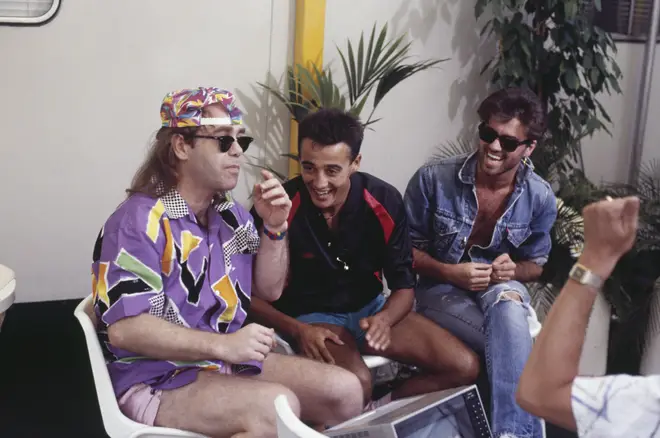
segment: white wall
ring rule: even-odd
[[[623,182],[627,181],[633,142],[633,135],[636,124],[636,109],[639,93],[639,87],[643,72],[643,65],[645,48],[644,44],[625,43],[619,42],[617,46],[616,60],[622,71],[621,94],[603,95],[601,101],[607,110],[613,122],[611,127],[612,137],[603,131],[586,140],[583,149],[585,161],[585,169],[591,181]],[[656,122],[660,117],[660,47],[656,52],[652,88],[648,91],[651,95],[642,158],[642,165],[650,160],[660,158],[660,124]]]
[[[261,159],[277,155],[288,137],[287,113],[256,109],[270,107],[262,92],[252,88],[257,81],[280,80],[290,55],[293,11],[290,1],[249,0],[238,2],[203,0],[184,2],[173,0],[67,0],[53,21],[37,28],[0,26],[0,97],[0,200],[3,206],[0,230],[0,262],[16,270],[18,302],[78,298],[90,293],[90,267],[93,242],[104,221],[122,199],[133,174],[144,155],[149,138],[159,126],[159,105],[166,92],[177,88],[212,85],[236,90],[242,107],[248,110],[247,125],[258,140],[250,152]],[[255,170],[246,167],[235,193],[239,200],[246,201]]]

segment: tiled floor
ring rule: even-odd
[[[0,438],[89,438],[106,437],[102,424],[82,332],[72,313],[78,300],[13,305],[8,313],[0,335]],[[547,438],[572,438],[576,436],[548,425]]]

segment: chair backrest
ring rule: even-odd
[[[277,426],[278,438],[323,438],[325,436],[304,424],[294,413],[289,405],[287,397],[282,394],[275,399],[275,407],[277,418]]]
[[[4,265],[0,265],[0,313],[5,312],[13,303],[15,299],[14,291],[16,286],[16,281],[14,271]]]
[[[82,300],[75,310],[74,314],[81,325],[84,333],[91,366],[104,427],[109,436],[114,437],[129,437],[139,430],[148,426],[133,421],[128,418],[120,411],[105,361],[101,346],[97,336],[96,328],[86,310],[91,304],[91,295]]]

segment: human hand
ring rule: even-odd
[[[223,335],[223,342],[219,344],[218,358],[233,364],[241,363],[252,360],[263,361],[276,343],[274,330],[254,323],[252,323],[230,334]]]
[[[461,263],[453,266],[453,273],[450,279],[450,282],[465,290],[472,291],[478,291],[485,290],[489,284],[492,271],[491,265],[480,263]]]
[[[391,336],[390,332],[391,326],[390,322],[386,315],[382,312],[380,312],[372,316],[361,319],[359,323],[362,330],[366,331],[366,335],[365,338],[369,346],[376,351],[384,351],[389,345],[391,341]]]
[[[297,342],[299,350],[306,356],[312,359],[331,364],[335,363],[334,358],[325,345],[327,339],[339,345],[344,345],[344,343],[337,334],[328,329],[310,324],[303,324],[296,332],[294,336]]]
[[[609,262],[613,265],[627,252],[633,247],[637,231],[640,200],[633,196],[624,198],[610,199],[593,203],[585,207],[583,211],[585,241],[583,255],[589,258],[595,258]]]
[[[515,276],[516,264],[511,260],[510,256],[506,253],[499,255],[493,262],[492,265],[491,282],[497,283],[506,282],[512,280]]]
[[[254,207],[257,213],[262,219],[264,224],[270,231],[277,232],[285,230],[289,213],[292,203],[281,183],[273,174],[265,170],[261,170],[261,174],[264,179],[263,182],[254,185],[253,194]]]

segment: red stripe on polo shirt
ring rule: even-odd
[[[289,227],[300,205],[300,194],[301,193],[297,192],[292,200],[292,204],[289,215],[287,220]]]
[[[364,198],[367,203],[376,215],[379,221],[384,233],[385,243],[388,244],[389,240],[394,229],[395,224],[394,221],[383,205],[364,188]]]

